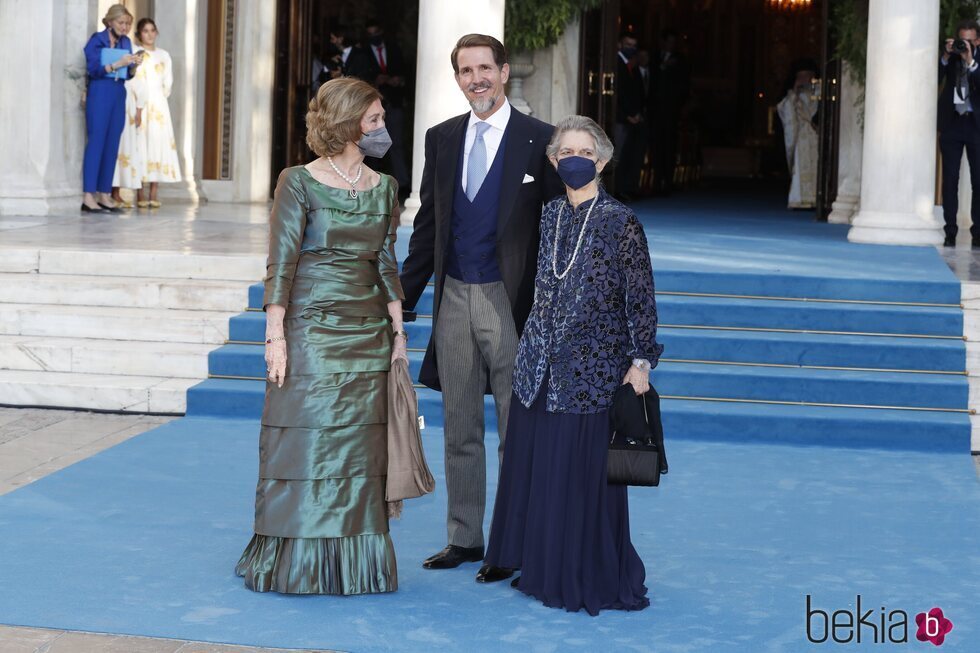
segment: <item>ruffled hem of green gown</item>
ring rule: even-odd
[[[349,595],[392,592],[397,590],[397,570],[393,545],[388,533],[334,538],[287,538],[254,534],[236,566],[236,574],[244,578],[245,586],[251,590],[261,592],[271,591],[289,594],[320,594]]]

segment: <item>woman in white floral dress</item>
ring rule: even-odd
[[[137,35],[144,49],[143,64],[138,70],[137,77],[142,77],[145,87],[146,98],[142,121],[145,140],[145,167],[142,180],[143,188],[140,192],[138,205],[159,208],[158,193],[159,183],[171,183],[180,181],[181,177],[174,133],[168,101],[173,81],[173,66],[169,53],[155,46],[158,32],[155,22],[149,18],[141,18],[137,25]]]
[[[125,123],[121,136],[112,185],[112,197],[117,205],[127,208],[132,208],[132,203],[121,196],[120,188],[138,190],[142,188],[142,180],[145,173],[145,138],[142,125],[144,108],[146,98],[145,81],[140,75],[135,75],[125,82],[126,90]],[[133,42],[131,48],[134,54],[143,49]]]

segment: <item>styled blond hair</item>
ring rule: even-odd
[[[135,18],[123,4],[113,4],[108,9],[105,16],[103,17],[102,22],[104,26],[109,27],[110,23],[123,16],[127,16],[132,20]]]
[[[370,84],[355,78],[338,78],[324,83],[310,102],[306,118],[307,133],[306,141],[311,150],[319,156],[334,156],[341,153],[349,142],[358,143],[362,134],[360,124],[365,113],[373,102],[382,99],[381,94]]]

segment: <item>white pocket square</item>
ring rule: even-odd
[[[528,174],[525,174],[522,183],[524,184],[531,183],[535,181],[534,177]]]

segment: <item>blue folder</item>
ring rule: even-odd
[[[131,54],[130,50],[118,48],[102,48],[100,56],[100,62],[103,67],[113,64],[124,56]],[[113,72],[106,73],[106,77],[112,79],[119,79],[124,80],[128,78],[129,67],[122,67]]]

